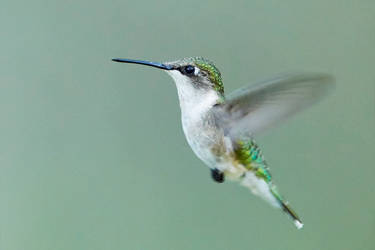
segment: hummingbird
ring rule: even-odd
[[[177,89],[181,113],[182,128],[188,143],[196,155],[200,159],[210,168],[211,176],[215,182],[222,183],[227,179],[238,182],[243,186],[248,188],[253,194],[262,198],[273,206],[282,210],[293,220],[295,226],[300,230],[303,226],[302,221],[279,192],[272,177],[267,163],[260,148],[253,137],[267,131],[287,118],[317,102],[333,87],[334,80],[330,75],[315,73],[294,73],[279,75],[270,79],[238,89],[228,95],[224,95],[224,85],[220,71],[213,62],[202,57],[190,57],[175,61],[162,63],[140,60],[114,58],[114,62],[137,64],[149,66],[163,70],[173,78]]]

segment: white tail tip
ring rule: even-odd
[[[304,224],[303,224],[299,221],[298,220],[294,220],[294,223],[297,228],[298,229],[299,229],[303,228]]]

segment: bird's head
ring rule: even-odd
[[[176,84],[181,104],[186,102],[191,103],[198,103],[209,96],[217,99],[216,102],[222,101],[224,97],[224,89],[221,74],[217,67],[210,61],[201,57],[190,57],[188,58],[184,58],[176,61],[160,63],[140,60],[122,59],[113,59],[113,61],[125,63],[132,63],[144,65],[161,69],[167,72],[174,80]]]

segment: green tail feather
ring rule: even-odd
[[[235,148],[235,153],[237,160],[245,166],[247,170],[254,172],[256,176],[264,180],[268,185],[271,192],[278,202],[283,210],[293,219],[295,226],[299,229],[303,227],[303,225],[301,221],[295,212],[290,208],[282,197],[279,193],[276,187],[272,182],[272,177],[266,162],[260,149],[253,139],[246,141],[238,141]]]
[[[287,203],[278,192],[278,191],[275,185],[271,184],[270,183],[270,188],[271,192],[275,197],[278,201],[284,212],[288,214],[293,220],[295,225],[298,229],[301,229],[303,227],[303,223],[302,222],[298,216],[294,211]]]

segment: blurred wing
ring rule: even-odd
[[[257,134],[263,132],[289,117],[313,104],[322,98],[334,85],[334,80],[331,76],[323,74],[288,74],[266,81],[239,89],[228,95],[224,104],[216,106],[215,111],[218,120],[224,127],[227,132],[234,138],[240,138],[240,136]]]

